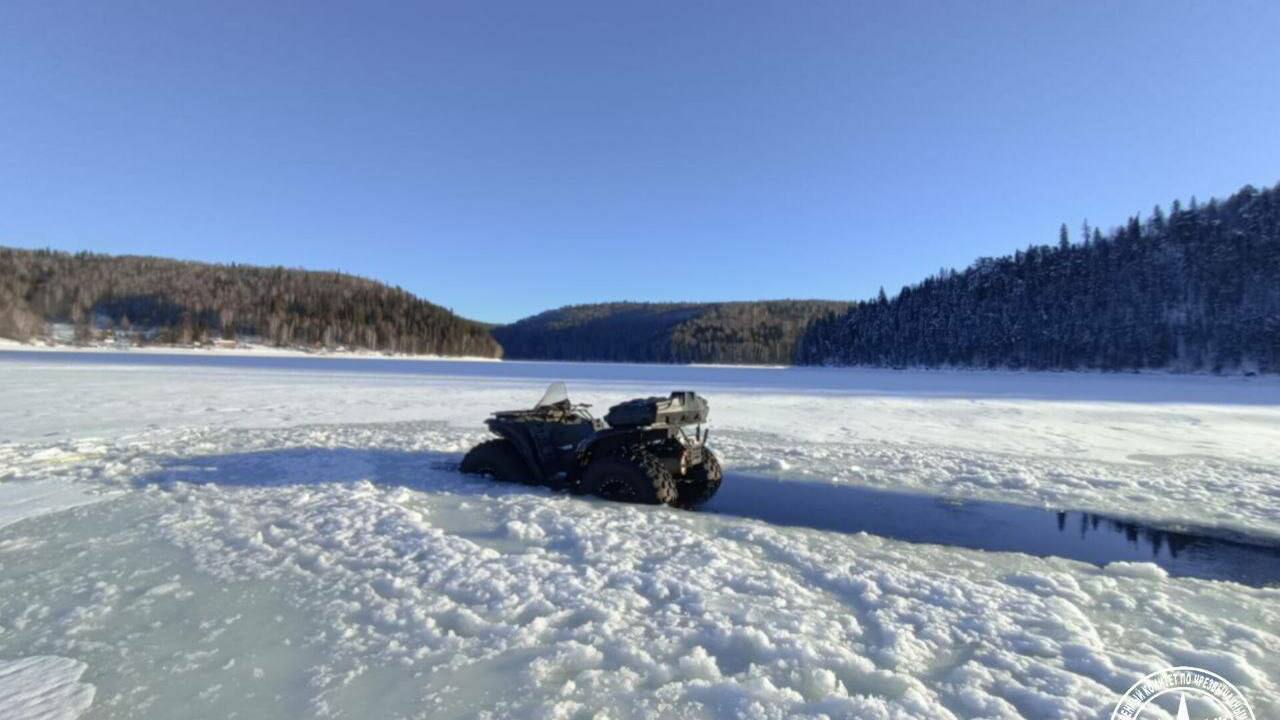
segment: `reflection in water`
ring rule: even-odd
[[[1079,520],[1079,537],[1085,540],[1088,533],[1103,530],[1122,534],[1127,542],[1135,548],[1149,548],[1152,560],[1157,560],[1166,555],[1175,561],[1183,551],[1197,542],[1207,540],[1204,536],[1180,532],[1170,531],[1090,513],[1060,511],[1055,513],[1059,531],[1067,532],[1068,517],[1075,514]],[[1230,543],[1231,541],[1216,539],[1214,543]]]
[[[710,513],[752,518],[776,524],[850,533],[863,532],[911,542],[948,545],[981,550],[1016,552],[1040,556],[1055,556],[1102,565],[1118,561],[1154,563],[1173,575],[1232,581],[1258,586],[1280,585],[1280,544],[1232,540],[1197,530],[1171,531],[1091,513],[1049,510],[991,501],[951,499],[838,484],[783,480],[729,473],[719,493],[703,508]]]

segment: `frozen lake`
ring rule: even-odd
[[[1239,684],[1261,717],[1277,713],[1280,610],[1273,548],[1280,540],[1280,382],[1270,378],[699,367],[0,351],[0,706],[19,717],[928,717],[1099,717],[1141,675],[1171,664],[1199,664]],[[711,397],[712,445],[726,460],[726,489],[703,513],[631,507],[462,477],[450,468],[485,434],[481,421],[490,410],[529,406],[552,379],[600,410],[626,397],[695,388]]]
[[[40,352],[0,350],[0,361],[119,367],[176,367],[334,373],[416,375],[438,378],[550,382],[565,379],[576,383],[655,384],[661,387],[727,387],[750,390],[846,394],[1078,400],[1082,401],[1280,405],[1280,379],[1269,377],[1228,377],[1119,373],[1044,373],[1001,371],[912,371],[860,368],[771,367],[516,361],[497,362],[366,358],[249,356],[201,352],[170,354],[159,352],[98,351],[91,352],[61,351]]]

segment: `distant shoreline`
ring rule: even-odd
[[[1275,373],[1221,372],[1160,368],[1104,370],[1095,368],[1041,369],[997,367],[946,366],[806,365],[710,363],[670,363],[647,361],[566,360],[552,359],[392,354],[362,349],[325,349],[283,348],[252,343],[214,343],[198,346],[169,345],[165,344],[123,345],[100,343],[81,345],[63,341],[43,339],[33,342],[26,342],[0,337],[0,351],[27,352],[38,354],[94,353],[108,355],[175,355],[179,356],[391,360],[432,362],[462,362],[556,364],[563,363],[597,365],[642,366],[708,369],[777,371],[798,370],[864,371],[969,375],[1090,376],[1126,376],[1211,377],[1259,380],[1280,378]]]
[[[133,353],[159,355],[207,355],[261,357],[308,357],[315,358],[434,361],[501,362],[500,358],[465,356],[418,355],[387,353],[366,350],[339,350],[288,348],[243,343],[190,346],[156,344],[143,346],[135,345],[95,344],[80,345],[54,342],[23,342],[0,337],[0,350],[55,354],[71,352],[81,353],[128,354]]]

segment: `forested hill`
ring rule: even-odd
[[[176,344],[244,336],[283,346],[344,347],[406,353],[563,360],[1009,368],[1280,372],[1280,187],[1263,190],[1247,187],[1225,200],[1156,210],[1106,233],[1086,226],[1074,243],[1064,227],[1056,245],[1033,246],[1006,257],[981,259],[965,270],[940,273],[889,297],[854,303],[804,300],[709,303],[615,303],[569,306],[494,328],[456,316],[401,289],[340,273],[0,248],[0,337],[26,339],[47,334],[51,323],[70,323],[78,338],[124,334],[134,339]]]
[[[362,278],[338,273],[236,265],[219,265],[145,257],[35,251],[0,248],[0,336],[23,340],[46,334],[50,323],[71,323],[78,339],[121,333],[155,342],[184,344],[218,337],[229,339],[247,335],[279,346],[344,347],[403,353],[499,357],[502,351],[483,324],[464,319],[400,289]]]
[[[1265,190],[1246,187],[1226,200],[1184,207],[1175,202],[1167,214],[1158,207],[1144,220],[1137,217],[1107,234],[1085,227],[1082,241],[1071,243],[1064,226],[1056,246],[1033,246],[1010,257],[981,259],[962,272],[951,271],[902,290],[897,296],[854,304],[846,313],[817,321],[799,344],[798,359],[811,364],[1002,367],[1041,369],[1091,368],[1112,370],[1154,368],[1193,371],[1280,372],[1280,187]]]
[[[799,300],[709,303],[612,303],[572,306],[546,312],[492,330],[508,358],[642,362],[775,364],[795,362],[796,343],[816,318],[846,310],[848,303]]]

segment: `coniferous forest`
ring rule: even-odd
[[[1064,225],[1056,245],[1034,245],[1009,257],[980,259],[965,270],[945,272],[904,289],[892,300],[884,295],[815,322],[799,344],[796,359],[799,363],[886,366],[941,366],[1124,370],[1150,368],[1196,371],[1280,372],[1280,187],[1265,190],[1246,187],[1224,201],[1172,205],[1167,213],[1158,207],[1144,219],[1134,216],[1123,226],[1105,233],[1086,226],[1074,242]]]
[[[849,303],[806,300],[708,303],[608,303],[573,306],[552,310],[492,330],[509,358],[635,362],[785,364],[794,362],[797,341],[817,318],[847,309]]]
[[[446,309],[424,301],[403,290],[363,278],[337,273],[237,265],[221,265],[152,258],[0,248],[0,336],[23,340],[46,335],[48,323],[72,323],[76,339],[87,339],[107,333],[124,332],[152,342],[180,344],[249,336],[277,346],[344,347],[402,353],[499,357],[502,351],[483,324],[458,317]]]
[[[1034,245],[1002,258],[981,258],[963,271],[943,271],[895,294],[857,303],[805,300],[710,303],[609,303],[564,307],[495,328],[467,320],[400,289],[340,273],[0,248],[0,336],[21,339],[46,336],[50,323],[71,323],[78,339],[144,327],[147,341],[182,344],[248,335],[281,346],[346,347],[408,353],[563,360],[1060,369],[1280,372],[1280,187],[1260,190],[1248,186],[1223,201],[1175,203],[1112,229],[1061,227],[1055,245]]]

